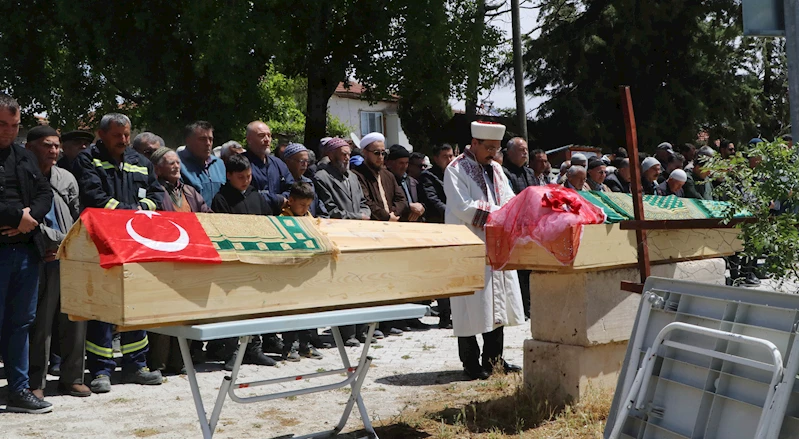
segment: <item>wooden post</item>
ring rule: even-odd
[[[622,108],[625,124],[626,137],[628,153],[630,164],[630,182],[634,212],[634,218],[637,222],[645,220],[642,196],[642,184],[637,139],[637,132],[631,94],[628,86],[620,86]],[[647,231],[640,228],[636,228],[636,235],[638,259],[638,266],[640,273],[640,281],[642,285],[650,275],[650,264],[647,241]]]

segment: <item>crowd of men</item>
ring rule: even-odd
[[[397,144],[387,148],[383,135],[371,132],[360,141],[360,148],[341,138],[323,138],[319,146],[321,159],[302,144],[291,143],[272,152],[273,138],[269,126],[258,120],[247,125],[245,146],[232,140],[215,149],[214,127],[207,121],[197,121],[185,126],[185,146],[173,151],[156,133],[144,132],[131,139],[131,120],[121,113],[103,115],[96,134],[79,130],[63,134],[45,124],[28,130],[24,146],[16,142],[20,126],[20,107],[12,97],[0,93],[0,287],[0,353],[9,385],[7,412],[42,413],[52,411],[52,405],[43,398],[48,373],[59,376],[58,390],[61,394],[83,397],[111,391],[111,376],[121,360],[114,355],[114,341],[117,336],[121,353],[122,382],[153,386],[163,382],[162,373],[180,373],[185,370],[175,339],[140,330],[114,334],[112,325],[97,321],[73,322],[60,312],[59,261],[55,258],[58,247],[84,208],[92,208],[328,217],[357,220],[445,222],[444,170],[455,157],[452,146],[436,147],[430,167],[424,166],[425,157]],[[319,349],[332,347],[315,330],[257,336],[245,347],[245,363],[274,367],[276,361],[269,352],[288,362],[323,356]],[[239,347],[236,340],[219,340],[207,344],[191,343],[193,362],[223,361],[227,370],[231,369]],[[373,336],[378,339],[412,330],[427,330],[431,327],[419,320],[383,322]],[[352,327],[342,329],[346,346],[357,346],[366,341],[366,327]],[[453,328],[448,299],[439,299],[440,328]],[[89,369],[89,379],[84,383],[84,370]]]
[[[430,158],[399,145],[387,146],[382,133],[368,133],[357,146],[342,138],[323,138],[318,146],[320,157],[303,145],[294,142],[274,149],[271,128],[259,120],[247,124],[245,146],[231,140],[214,149],[214,127],[207,121],[195,121],[184,128],[185,147],[170,150],[156,133],[144,132],[131,139],[131,120],[116,112],[102,117],[96,134],[79,130],[63,134],[44,124],[28,131],[25,146],[15,143],[20,128],[20,107],[11,96],[0,94],[0,350],[9,387],[7,412],[44,413],[53,409],[43,397],[47,374],[59,375],[58,392],[78,397],[111,391],[111,374],[119,364],[114,355],[114,336],[119,336],[123,382],[145,385],[162,384],[162,373],[180,373],[185,370],[175,339],[138,330],[114,334],[112,325],[97,321],[73,322],[60,312],[59,264],[55,252],[83,208],[93,208],[327,217],[339,219],[467,224],[480,237],[489,214],[526,188],[554,183],[546,153],[539,149],[529,151],[527,141],[515,137],[503,145],[504,125],[472,123],[472,143],[460,154],[447,144],[435,147]],[[499,272],[486,267],[486,287],[470,297],[438,300],[439,328],[454,329],[466,375],[473,379],[485,379],[497,366],[511,372],[520,369],[502,360],[503,326],[522,324],[530,314],[529,272]],[[244,362],[268,367],[277,364],[271,353],[288,362],[323,356],[319,349],[332,347],[315,330],[256,336],[244,347],[234,339],[190,344],[193,362],[222,361],[230,371],[238,349],[245,349]],[[713,148],[687,145],[677,153],[669,143],[657,147],[657,154],[642,161],[642,181],[645,193],[711,199],[712,187],[699,157],[713,155]],[[630,191],[629,159],[621,148],[614,156],[591,157],[576,153],[561,168],[559,183],[576,190]],[[375,339],[431,328],[419,320],[382,322]],[[347,347],[366,342],[365,326],[342,329]],[[724,143],[720,154],[730,154],[735,145]],[[484,337],[482,360],[475,335]],[[83,381],[86,368],[91,373],[88,385]]]

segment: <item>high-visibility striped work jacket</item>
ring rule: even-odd
[[[159,210],[163,208],[164,189],[158,182],[152,165],[149,160],[129,147],[124,152],[121,164],[113,159],[101,140],[79,154],[75,161],[73,172],[78,182],[82,208],[90,207],[111,209],[152,210]]]

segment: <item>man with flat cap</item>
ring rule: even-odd
[[[60,312],[60,262],[55,258],[58,248],[80,213],[78,184],[73,174],[56,166],[60,144],[58,132],[49,126],[38,126],[28,131],[26,147],[36,157],[39,169],[49,183],[53,196],[52,204],[39,227],[45,242],[44,264],[40,266],[39,273],[38,302],[36,316],[30,331],[30,388],[38,398],[43,399],[46,382],[50,352],[57,348],[61,358],[60,373],[58,388],[59,393],[80,397],[91,396],[91,391],[84,383],[86,321],[76,322],[68,320],[67,315]],[[52,331],[57,324],[59,331]]]
[[[74,162],[79,153],[87,148],[93,142],[95,137],[93,133],[78,130],[65,133],[61,136],[61,143],[62,157],[57,161],[57,166],[72,173]]]
[[[402,145],[395,144],[390,147],[385,162],[386,167],[395,177],[398,185],[402,190],[410,207],[406,216],[402,217],[401,221],[417,222],[416,221],[424,222],[425,207],[420,200],[418,187],[419,183],[414,177],[410,176],[408,172],[411,158],[411,153]]]
[[[489,266],[485,266],[485,287],[469,296],[451,298],[451,305],[454,335],[458,337],[459,353],[466,375],[472,379],[486,379],[496,367],[501,367],[507,372],[517,372],[522,369],[503,360],[503,327],[523,324],[525,320],[520,289],[516,271],[495,271]],[[508,202],[514,195],[501,166],[492,159],[499,150],[506,127],[497,123],[471,122],[472,140],[470,146],[447,167],[444,178],[444,189],[447,197],[445,219],[446,224],[467,225],[480,239],[485,240],[485,227],[489,214]],[[483,342],[482,363],[476,336],[482,334]]]

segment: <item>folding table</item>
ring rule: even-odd
[[[604,434],[605,439],[750,439],[755,438],[786,439],[799,437],[799,387],[796,380],[799,364],[799,295],[649,277],[644,286],[644,291]]]
[[[212,438],[224,403],[228,395],[234,402],[245,404],[333,390],[350,385],[350,396],[337,426],[332,430],[306,435],[300,438],[311,438],[336,436],[342,431],[355,405],[357,405],[364,427],[370,438],[377,438],[361,396],[361,389],[372,360],[368,353],[377,322],[422,318],[430,309],[424,305],[406,304],[400,305],[341,310],[308,314],[274,317],[198,325],[163,327],[148,330],[157,333],[176,337],[179,343],[204,439]],[[246,349],[239,349],[231,375],[224,377],[210,417],[206,414],[190,354],[188,340],[205,341],[226,338],[238,338],[240,347],[245,345],[253,334],[274,333],[312,329],[330,326],[343,363],[343,368],[304,375],[294,375],[273,379],[242,383],[236,382]],[[346,373],[346,378],[340,382],[301,389],[248,397],[237,396],[235,390]],[[356,366],[351,365],[338,327],[368,323],[367,335],[360,358]]]

